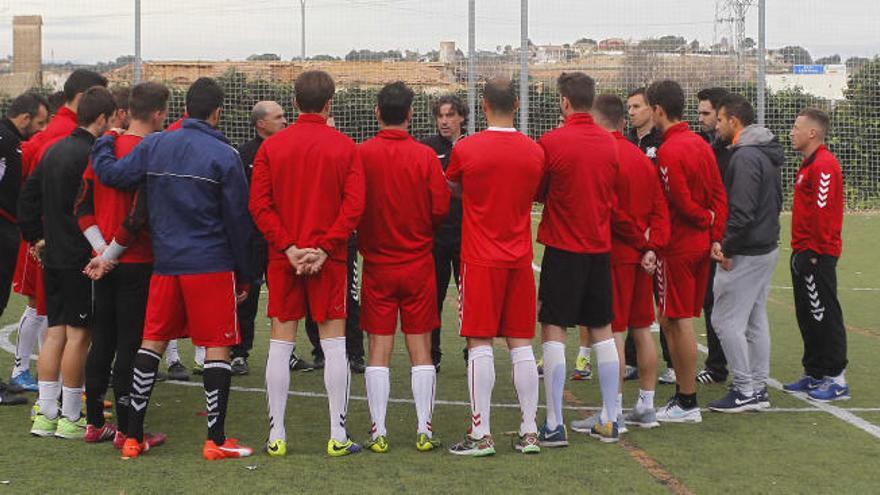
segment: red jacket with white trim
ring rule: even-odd
[[[842,249],[841,235],[845,197],[844,192],[842,171],[836,158],[823,144],[810,156],[806,158],[798,172],[794,190],[792,214],[792,238],[791,245],[794,252],[811,251],[821,255],[840,256]]]

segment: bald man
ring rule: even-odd
[[[263,275],[266,264],[267,248],[265,239],[255,230],[253,235],[252,260],[256,275],[256,280],[252,281],[252,289],[249,293],[247,299],[239,305],[237,310],[241,329],[242,340],[240,344],[232,348],[232,371],[234,375],[245,375],[249,373],[248,358],[253,345],[255,322],[259,304],[260,288],[263,282]],[[254,158],[262,142],[269,137],[285,128],[287,124],[283,108],[276,101],[260,101],[254,105],[251,115],[251,124],[255,131],[255,138],[239,146],[238,149],[248,182],[250,182]]]

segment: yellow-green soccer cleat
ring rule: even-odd
[[[327,454],[332,457],[339,457],[358,453],[362,451],[361,447],[350,439],[348,439],[344,442],[339,442],[331,438],[328,442],[327,447]]]
[[[43,437],[53,436],[56,432],[58,425],[58,419],[49,419],[44,414],[36,413],[33,417],[33,423],[30,431],[32,435]]]
[[[40,412],[40,407],[38,403],[39,402],[35,402],[31,409],[30,414],[30,421],[33,423]]]
[[[375,453],[386,453],[390,451],[390,445],[387,440],[385,436],[379,436],[367,442],[366,447],[370,450]]]
[[[282,457],[286,455],[287,451],[286,440],[278,439],[267,443],[266,448],[267,454],[271,457]]]
[[[430,437],[424,433],[420,433],[417,438],[416,447],[418,451],[423,452],[428,452],[440,447],[442,445],[441,442]]]
[[[581,356],[577,356],[575,367],[570,377],[570,380],[577,381],[590,380],[592,377],[592,373],[591,364],[588,357]]]
[[[538,433],[527,433],[518,437],[518,441],[514,442],[514,450],[521,452],[524,454],[535,454],[540,453],[541,449],[539,442]]]
[[[590,436],[604,443],[611,443],[618,442],[619,438],[619,431],[617,422],[613,421],[607,421],[603,424],[600,420],[593,425],[590,432]]]
[[[82,416],[76,421],[71,421],[65,417],[62,416],[58,421],[57,429],[54,433],[55,437],[67,439],[82,439],[84,438],[87,426],[86,418]]]

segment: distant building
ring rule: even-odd
[[[599,41],[598,46],[598,51],[621,51],[626,48],[627,44],[625,40],[621,38],[610,38]]]
[[[766,75],[767,86],[770,91],[774,92],[799,88],[805,93],[818,97],[830,100],[844,100],[844,93],[848,85],[846,65],[830,65],[820,66],[795,66],[800,73],[776,74],[770,74]]]
[[[0,92],[11,96],[19,94],[33,87],[38,87],[42,85],[42,16],[13,16],[13,55],[11,67],[11,72],[0,76]]]
[[[566,47],[559,45],[540,45],[536,47],[535,58],[536,63],[543,64],[559,63],[565,61],[568,49]]]

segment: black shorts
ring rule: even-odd
[[[545,250],[542,262],[538,297],[540,304],[538,319],[541,323],[565,327],[580,325],[592,328],[602,327],[611,323],[613,319],[610,253],[594,254],[578,254],[547,246]]]
[[[62,269],[44,268],[44,279],[48,326],[55,326],[66,325],[84,328],[90,328],[92,323],[92,281],[78,269]]]

